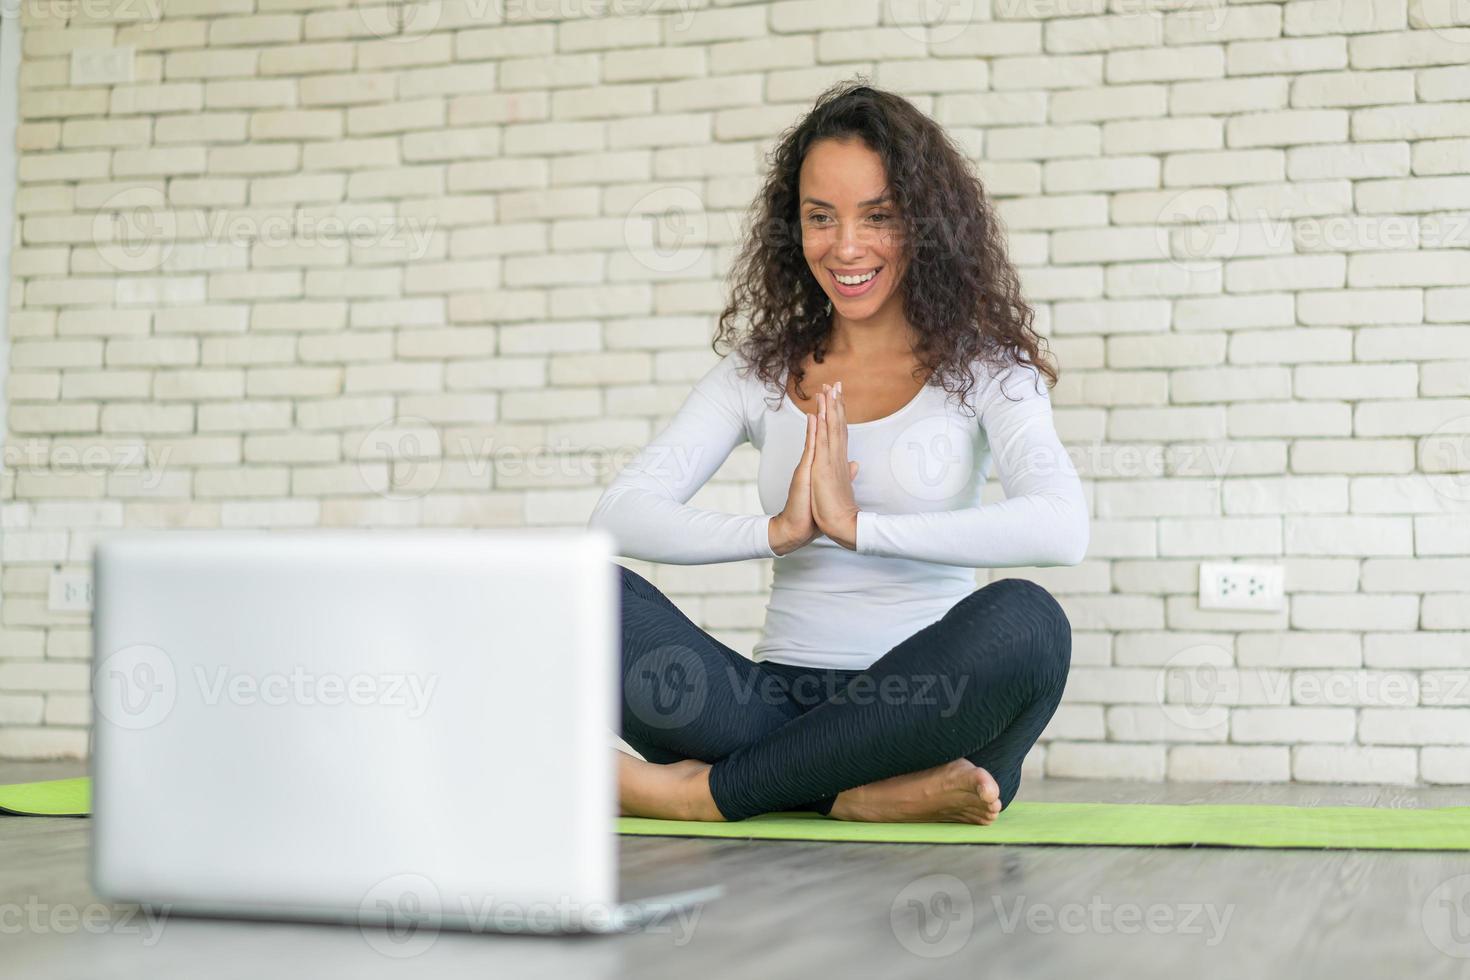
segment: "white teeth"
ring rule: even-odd
[[[847,285],[858,285],[866,282],[876,275],[877,269],[863,276],[853,277],[847,277],[840,274],[834,274],[838,282]]]

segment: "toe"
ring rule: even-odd
[[[998,783],[984,768],[976,770],[979,778],[978,791],[981,797],[988,802],[998,803],[1000,793]]]

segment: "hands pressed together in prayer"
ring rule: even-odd
[[[856,550],[857,508],[852,487],[860,464],[847,459],[847,425],[840,381],[835,386],[824,384],[818,396],[818,413],[806,415],[806,437],[803,453],[794,471],[785,508],[769,522],[770,547],[780,556],[796,550],[823,534],[849,550]]]

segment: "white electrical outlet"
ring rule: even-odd
[[[1278,565],[1256,565],[1240,563],[1217,563],[1201,562],[1199,574],[1199,608],[1204,609],[1217,609],[1275,611],[1284,608],[1284,569]]]
[[[71,52],[70,83],[75,86],[109,85],[131,83],[134,79],[134,60],[135,48],[130,46],[108,48],[76,48]]]
[[[85,570],[52,571],[49,581],[48,598],[48,611],[69,612],[84,612],[92,609],[93,593],[93,586],[90,572]]]

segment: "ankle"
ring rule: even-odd
[[[714,802],[709,786],[709,782],[712,765],[706,764],[691,773],[684,782],[684,819],[695,821],[724,821],[725,818]]]
[[[862,804],[862,787],[854,787],[838,793],[828,814],[830,818],[842,820],[853,820],[864,819],[864,808]]]

